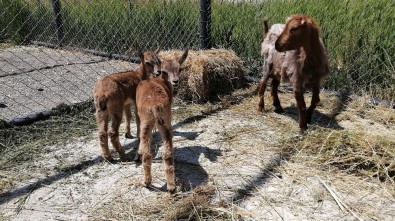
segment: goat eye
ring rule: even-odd
[[[152,67],[154,67],[152,66],[154,65],[149,62],[145,62],[146,65]]]

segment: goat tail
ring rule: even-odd
[[[264,35],[266,35],[267,34],[269,30],[268,19],[266,16],[263,21],[264,25]]]
[[[99,106],[100,110],[105,111],[107,108],[107,101],[108,101],[107,97],[99,97],[98,100],[98,108]]]
[[[163,115],[163,111],[164,107],[163,104],[158,104],[160,105],[157,105],[153,108],[151,110],[154,117],[157,122],[160,126],[163,126],[164,124]]]

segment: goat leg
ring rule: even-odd
[[[126,159],[125,151],[124,150],[119,140],[119,129],[121,122],[122,118],[122,114],[113,114],[112,117],[112,126],[110,132],[109,130],[109,134],[110,140],[113,146],[119,154],[121,161],[125,161]]]
[[[267,82],[270,77],[270,75],[266,75],[260,85],[260,86],[258,94],[259,100],[258,108],[258,112],[264,112],[264,94],[266,90]]]
[[[109,150],[108,143],[108,136],[107,132],[103,131],[104,132],[99,132],[99,136],[101,149],[102,151],[102,155],[104,159],[111,162],[113,159]]]
[[[153,124],[151,123],[145,122],[143,123],[144,127],[144,128],[141,129],[140,136],[140,142],[138,152],[136,155],[141,155],[142,157],[142,161],[144,176],[143,184],[147,187],[151,185],[152,179],[151,170],[152,160],[151,147],[150,149]]]
[[[130,124],[131,120],[131,104],[127,104],[125,105],[124,106],[125,122],[125,137],[131,139],[134,137],[131,134]]]
[[[108,136],[107,132],[108,128],[108,115],[107,113],[102,111],[97,108],[96,113],[95,115],[98,127],[98,132],[101,149],[103,158],[109,161],[112,161],[111,153],[110,153],[108,145]]]
[[[169,123],[164,126],[158,126],[158,130],[159,130],[161,135],[164,142],[164,150],[163,159],[165,171],[166,172],[167,188],[168,192],[173,193],[174,193],[176,189],[175,178],[174,157],[173,149],[172,136],[173,132],[172,131],[171,122],[167,122]]]
[[[294,94],[297,104],[299,115],[299,126],[301,130],[307,130],[306,113],[306,105],[303,94],[304,92],[304,90],[300,88],[294,90]]]
[[[137,133],[136,132],[138,140],[140,137],[139,138],[140,134],[140,124],[141,126],[140,117],[138,113],[137,106],[136,104],[135,107],[135,115],[136,119]]]
[[[310,107],[307,109],[306,118],[307,123],[310,124],[312,119],[312,116],[313,112],[320,101],[319,95],[320,89],[319,91],[319,86],[313,86],[312,91],[312,98]]]
[[[284,111],[281,105],[278,95],[278,88],[280,84],[280,80],[274,77],[272,80],[271,96],[272,96],[273,101],[273,105],[275,109],[274,110],[275,113],[282,113]]]

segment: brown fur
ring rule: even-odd
[[[307,129],[307,123],[311,122],[312,113],[320,101],[319,97],[320,85],[324,78],[329,72],[328,58],[320,36],[320,30],[318,24],[310,17],[303,15],[292,15],[287,21],[285,25],[281,24],[274,24],[269,31],[265,28],[265,40],[262,44],[262,55],[266,58],[266,62],[264,66],[264,77],[260,86],[258,111],[264,111],[264,93],[266,89],[266,85],[269,78],[272,78],[272,82],[271,95],[273,99],[273,105],[275,108],[275,112],[283,112],[277,92],[280,81],[289,81],[293,86],[294,95],[296,100],[299,113],[299,127],[303,130]],[[313,93],[310,107],[306,111],[306,106],[303,95],[307,87],[311,88]],[[267,21],[265,21],[265,27],[267,26]]]
[[[151,75],[160,70],[161,62],[157,55],[159,48],[156,52],[150,52],[140,53],[141,62],[138,68],[134,71],[130,71],[111,74],[100,79],[95,84],[93,90],[93,95],[96,112],[95,115],[97,123],[101,149],[102,149],[102,156],[108,160],[112,160],[111,154],[108,147],[108,138],[109,136],[113,146],[120,155],[121,160],[125,160],[125,152],[119,141],[119,129],[122,119],[123,113],[125,113],[125,136],[128,138],[133,138],[130,132],[131,110],[132,104],[135,105],[137,85],[143,80],[150,78]],[[138,135],[140,121],[136,113],[137,133]],[[111,129],[108,130],[109,117],[112,121]]]
[[[136,103],[139,117],[141,122],[140,139],[138,154],[142,156],[142,160],[144,172],[144,184],[148,186],[152,181],[151,169],[152,161],[152,156],[150,147],[153,127],[157,127],[160,133],[164,144],[164,151],[163,158],[166,175],[167,185],[167,190],[170,192],[175,192],[174,158],[172,136],[173,138],[172,123],[172,117],[171,106],[173,99],[173,86],[177,85],[181,70],[180,66],[185,60],[187,56],[188,50],[186,50],[182,57],[177,60],[165,62],[162,63],[162,72],[161,76],[142,81],[137,88]]]

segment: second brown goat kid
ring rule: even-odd
[[[137,88],[136,102],[138,114],[141,122],[140,127],[140,142],[138,152],[138,157],[140,157],[141,155],[144,173],[144,179],[143,184],[149,186],[152,181],[151,169],[152,161],[151,145],[152,131],[156,126],[162,138],[164,149],[162,158],[163,159],[167,183],[167,189],[170,193],[174,193],[176,188],[175,179],[174,154],[172,138],[173,138],[172,119],[171,105],[173,101],[173,95],[174,87],[177,87],[181,71],[181,66],[186,59],[189,51],[187,49],[180,58],[172,61],[162,61],[161,75],[157,77],[142,81]]]

